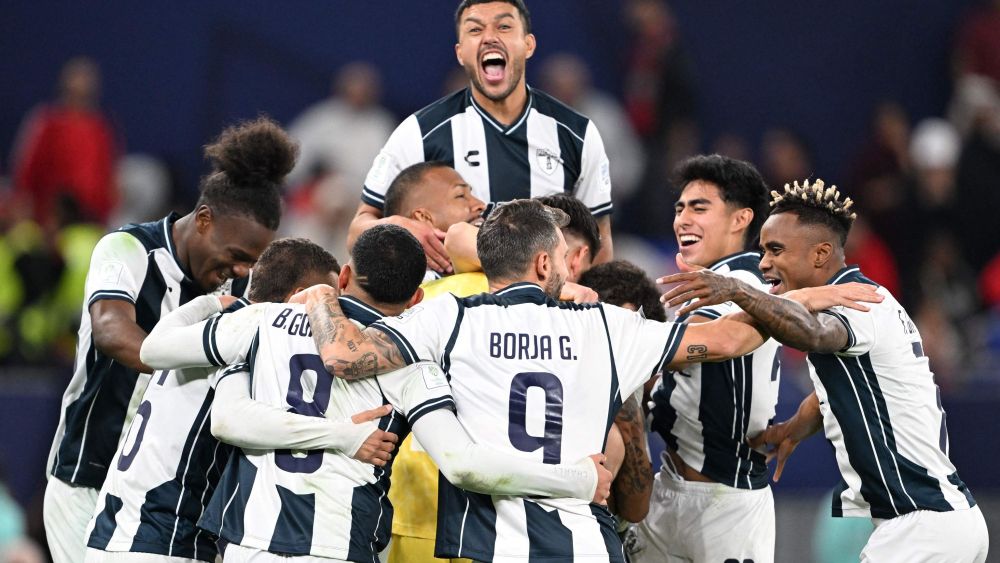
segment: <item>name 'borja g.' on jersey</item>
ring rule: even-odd
[[[649,321],[637,314],[611,305],[562,303],[549,298],[536,284],[518,283],[495,293],[465,298],[444,295],[413,307],[399,317],[386,318],[372,325],[392,337],[407,361],[428,360],[438,362],[449,376],[460,422],[476,443],[485,444],[525,460],[558,463],[580,459],[603,450],[608,432],[623,399],[635,391],[675,353],[686,327],[680,324]],[[440,557],[467,557],[482,561],[524,561],[529,557],[624,561],[622,550],[611,516],[604,507],[573,499],[532,499],[475,494],[457,488],[441,478],[435,556]]]

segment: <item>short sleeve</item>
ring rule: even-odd
[[[439,409],[448,409],[454,412],[456,408],[448,380],[441,368],[433,362],[420,362],[378,377],[379,384],[388,401],[405,416],[411,426],[424,415]]]
[[[622,398],[627,397],[642,385],[666,363],[670,362],[676,353],[687,327],[682,323],[662,322],[646,319],[638,313],[612,305],[602,304],[615,361]]]
[[[581,160],[581,172],[576,184],[573,195],[587,206],[595,217],[599,217],[611,213],[612,209],[611,192],[610,166],[601,135],[592,121],[587,124],[583,145],[583,152]]]
[[[860,356],[870,351],[874,345],[876,336],[874,318],[871,312],[865,312],[843,307],[837,307],[832,309],[824,310],[819,313],[832,316],[844,324],[848,334],[848,343],[838,354],[846,356]]]
[[[407,365],[423,360],[440,362],[445,347],[461,320],[462,309],[457,298],[448,293],[412,307],[399,316],[385,318],[369,326],[387,334],[399,349]]]
[[[147,253],[143,244],[134,236],[125,232],[114,232],[103,237],[94,248],[86,283],[86,300],[88,308],[98,300],[122,300],[134,304],[144,281],[148,265]]]
[[[202,331],[201,345],[206,356],[211,363],[216,366],[224,366],[246,361],[248,351],[258,331],[260,322],[267,311],[269,303],[260,303],[247,306],[233,312],[218,315],[205,321]]]
[[[391,183],[401,171],[411,165],[424,161],[423,140],[419,124],[415,115],[411,115],[398,126],[376,157],[366,177],[362,193],[362,202],[382,210],[385,202],[385,196]]]

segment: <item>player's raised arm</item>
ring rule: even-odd
[[[721,276],[706,269],[659,278],[658,283],[680,283],[663,296],[663,300],[672,306],[694,299],[699,301],[681,311],[685,312],[693,307],[732,301],[751,317],[756,325],[780,342],[803,351],[835,352],[847,347],[849,335],[844,324],[831,315],[816,314],[794,300],[771,295],[755,289],[735,278]],[[729,316],[726,328],[714,324],[728,319],[724,318],[700,326],[733,331],[739,337],[749,336],[746,330],[738,326],[741,318],[747,320],[743,315]],[[685,337],[696,337],[689,345],[697,346],[687,356],[697,356],[701,346],[707,347],[699,353],[707,355],[698,361],[713,361],[707,344],[696,341],[700,339],[715,342],[710,334],[691,334],[691,327]],[[815,306],[827,304],[815,294],[806,294]],[[872,302],[880,301],[881,297],[873,293],[871,298],[861,299]],[[857,288],[852,287],[842,291],[856,292]],[[738,346],[748,342],[729,343]],[[838,295],[832,290],[829,295]]]
[[[144,362],[156,369],[176,369],[195,367],[223,366],[243,361],[252,341],[259,318],[267,304],[253,304],[226,315],[211,317],[222,311],[223,303],[219,297],[207,295],[196,298],[162,318],[144,342],[140,351],[140,356]]]

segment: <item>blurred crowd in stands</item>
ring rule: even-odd
[[[914,122],[900,101],[886,100],[872,110],[869,136],[857,140],[856,155],[846,170],[815,170],[808,132],[779,127],[767,131],[758,143],[731,133],[704,139],[700,132],[697,85],[696,72],[668,7],[660,0],[635,0],[624,7],[632,38],[625,62],[626,78],[618,94],[595,90],[586,62],[572,53],[553,54],[541,63],[537,85],[592,118],[601,130],[610,160],[616,210],[614,221],[616,251],[658,275],[673,267],[670,173],[679,160],[700,152],[716,152],[755,162],[775,189],[792,180],[820,177],[835,180],[859,205],[859,218],[849,242],[849,260],[896,294],[915,315],[940,385],[947,392],[991,384],[988,367],[1000,359],[1000,224],[988,210],[1000,208],[1000,2],[995,1],[967,16],[955,36],[952,99],[940,116]],[[125,132],[100,107],[101,78],[97,61],[79,57],[66,63],[59,75],[57,97],[27,114],[3,168],[0,189],[0,366],[71,363],[90,248],[106,230],[128,222],[155,219],[180,203],[168,168],[154,156],[127,153]],[[333,79],[331,96],[304,110],[288,127],[301,144],[301,158],[289,181],[283,234],[308,237],[331,249],[343,248],[366,171],[400,118],[380,105],[380,70],[362,61],[343,66]],[[465,86],[460,72],[446,81],[444,91]]]

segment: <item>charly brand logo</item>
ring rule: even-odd
[[[559,155],[547,149],[538,149],[536,152],[536,160],[541,170],[548,174],[552,174],[556,169],[556,165],[563,165],[564,163]]]

